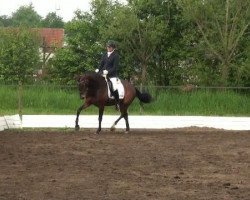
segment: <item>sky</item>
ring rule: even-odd
[[[78,9],[82,10],[83,11],[90,11],[90,4],[91,0],[0,0],[0,16],[4,15],[11,16],[13,12],[15,12],[20,6],[32,4],[34,8],[34,9],[38,14],[44,18],[49,12],[56,12],[58,16],[62,17],[64,22],[70,21],[74,16],[74,11]]]

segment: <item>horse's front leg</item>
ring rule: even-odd
[[[85,102],[84,104],[77,109],[77,113],[75,123],[75,130],[78,131],[79,131],[80,127],[78,123],[79,121],[79,116],[82,110],[90,106],[90,104]]]
[[[84,107],[84,105],[80,106],[77,110],[77,113],[75,123],[75,130],[78,131],[79,131],[80,127],[78,123],[79,121],[79,116]]]
[[[99,126],[96,132],[96,134],[99,134],[101,130],[101,126],[103,115],[104,110],[104,106],[100,106],[102,107],[99,107],[99,117],[98,118],[99,122]]]

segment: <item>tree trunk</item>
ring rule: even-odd
[[[147,68],[147,64],[145,63],[143,63],[142,66],[142,74],[141,81],[144,86],[146,82],[146,80]]]
[[[229,66],[228,62],[223,62],[222,65],[222,74],[220,75],[222,75],[221,79],[221,83],[223,87],[226,87],[228,84],[229,68],[228,70]]]

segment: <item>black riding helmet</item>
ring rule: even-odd
[[[109,47],[110,47],[115,49],[116,48],[116,44],[115,41],[111,40],[108,41],[106,46]]]

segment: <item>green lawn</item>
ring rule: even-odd
[[[183,115],[224,116],[250,116],[250,91],[245,90],[241,91],[232,90],[204,89],[196,89],[191,92],[184,92],[177,89],[155,88],[149,90],[154,99],[152,103],[148,104],[144,104],[144,109],[141,109],[137,97],[128,110],[130,114],[157,115]],[[39,85],[35,86],[23,86],[22,113],[25,114],[75,114],[77,109],[82,103],[79,97],[78,90],[72,87],[68,87],[47,85]],[[0,115],[6,115],[18,113],[18,90],[16,86],[10,86],[2,85],[0,88]],[[97,114],[98,110],[93,105],[84,112],[90,114]],[[113,107],[109,107],[105,109],[105,114],[110,114],[117,113]]]

